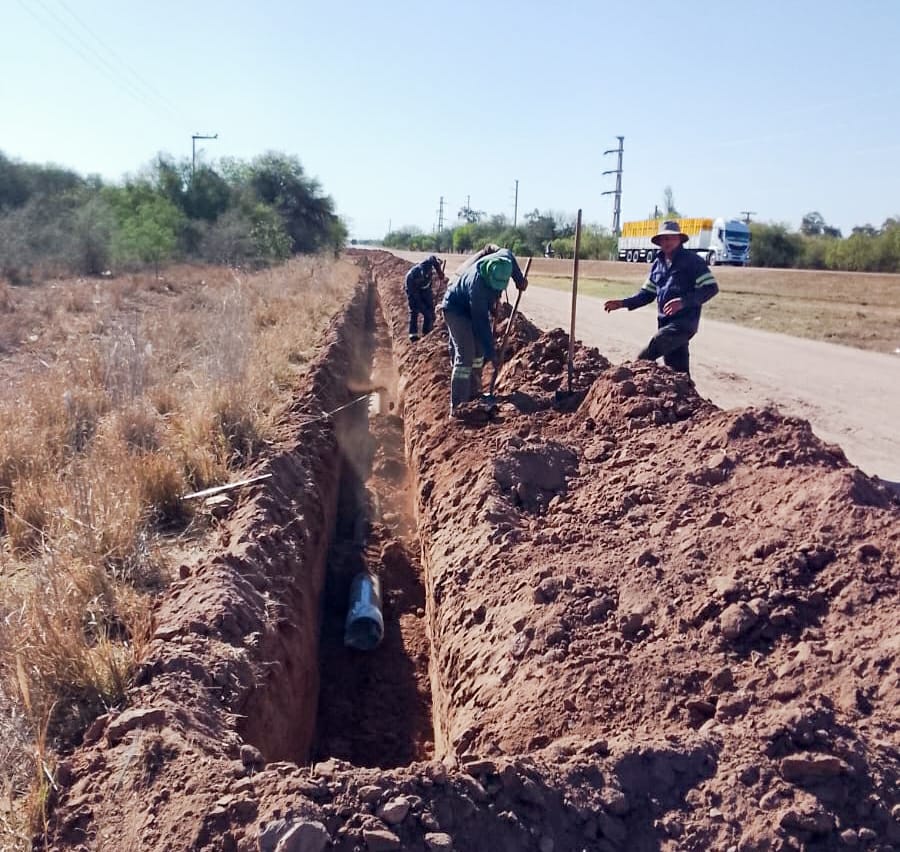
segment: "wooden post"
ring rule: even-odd
[[[582,212],[580,208],[577,213],[574,247],[574,259],[571,304],[571,319],[569,340],[567,374],[567,392],[572,393],[573,367],[576,317],[578,273]]]

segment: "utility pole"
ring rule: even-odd
[[[517,225],[517,216],[518,194],[519,181],[517,178],[515,181],[515,189],[514,212],[514,216],[513,227],[515,228]]]
[[[612,170],[603,171],[602,175],[616,174],[616,186],[615,190],[603,192],[602,195],[614,195],[613,226],[613,235],[619,237],[620,233],[621,198],[622,190],[622,169],[624,146],[624,136],[617,136],[620,147],[604,151],[604,155],[608,155],[614,153],[618,154],[617,168]]]
[[[219,134],[211,135],[205,135],[197,133],[197,134],[192,135],[192,169],[191,176],[193,180],[195,170],[196,160],[196,142],[198,139],[205,140],[217,139]]]
[[[756,215],[756,211],[740,211],[744,217],[744,221],[747,225],[751,224],[751,216]]]
[[[444,207],[445,203],[442,195],[439,202],[438,219],[437,230],[439,235],[443,231],[444,227]]]

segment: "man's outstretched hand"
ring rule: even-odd
[[[624,304],[623,300],[617,299],[607,300],[604,304],[604,310],[607,312],[611,312],[623,308]]]

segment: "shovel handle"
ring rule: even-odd
[[[502,366],[505,353],[506,344],[516,315],[517,314],[523,290],[518,290],[515,302],[506,327],[498,355],[498,359],[496,368],[493,372],[490,385],[489,394],[493,395],[494,390],[499,372]],[[523,277],[527,277],[533,258],[530,256],[526,263],[525,269],[523,273]]]

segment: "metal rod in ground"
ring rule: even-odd
[[[572,393],[573,369],[577,298],[578,274],[582,211],[580,208],[577,213],[574,246],[574,258],[571,303],[571,318],[568,353],[567,374],[567,392]]]

